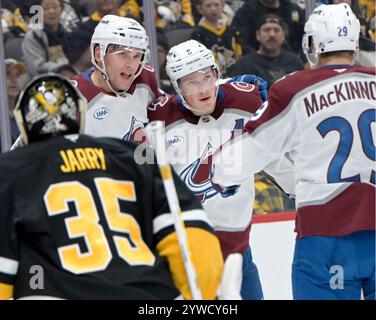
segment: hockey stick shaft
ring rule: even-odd
[[[165,143],[164,124],[160,121],[153,121],[148,126],[153,137],[153,143],[155,150],[157,160],[166,194],[169,206],[172,216],[179,244],[181,251],[190,289],[194,300],[201,300],[202,298],[201,292],[197,283],[196,273],[191,258],[191,256],[187,240],[186,232],[181,210],[173,178],[171,166],[167,161]]]

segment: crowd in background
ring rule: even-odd
[[[309,67],[302,54],[301,43],[304,30],[305,16],[305,0],[155,0],[155,12],[160,86],[166,93],[172,93],[173,89],[165,70],[166,55],[170,47],[188,39],[196,39],[212,50],[215,56],[223,77],[245,74],[255,74],[265,79],[270,85],[287,73]],[[90,44],[92,34],[97,24],[104,15],[110,14],[131,17],[144,24],[142,0],[3,0],[1,9],[6,63],[6,83],[8,94],[8,102],[11,116],[17,94],[25,81],[41,73],[50,72],[58,73],[70,79],[91,67]],[[360,50],[357,59],[357,65],[375,66],[375,0],[323,0],[324,3],[348,2],[361,22]],[[255,213],[290,210],[294,209],[292,201],[288,199],[262,175],[257,175],[256,180],[256,190]],[[43,26],[38,25],[39,21],[35,20],[35,4],[43,9]],[[14,119],[11,119],[11,136],[13,141],[18,137],[18,131]]]

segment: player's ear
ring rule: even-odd
[[[103,65],[100,53],[100,46],[98,45],[96,45],[94,49],[94,57],[96,62],[100,68],[103,68]]]

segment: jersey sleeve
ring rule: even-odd
[[[285,155],[270,163],[263,169],[269,179],[290,198],[295,198],[295,171],[293,162],[289,158],[288,154]]]
[[[13,214],[14,209],[11,203],[12,196],[6,181],[0,179],[0,252],[0,299],[10,299],[13,295],[13,286],[17,274],[19,262],[18,261],[18,245]]]
[[[292,146],[296,141],[293,137],[295,133],[293,126],[295,122],[294,116],[288,103],[286,108],[281,102],[277,90],[273,90],[273,85],[270,92],[270,99],[262,104],[260,108],[255,112],[246,125],[244,134],[235,138],[227,143],[223,146],[221,152],[217,153],[213,159],[215,168],[212,179],[214,183],[224,186],[230,186],[240,184],[249,177],[249,175],[263,170],[269,165],[274,162],[278,163],[280,155],[290,151]],[[288,178],[288,172],[293,169],[284,167],[287,172],[284,179]],[[292,192],[292,184],[289,185],[289,191]]]
[[[191,253],[192,261],[196,271],[198,283],[204,299],[214,299],[220,282],[223,265],[223,259],[218,238],[214,234],[206,214],[198,201],[193,194],[173,171],[173,176],[185,226],[188,244]],[[158,167],[154,165],[154,210],[155,216],[153,222],[153,230],[157,244],[157,249],[160,255],[166,258],[175,284],[185,299],[192,299],[188,281],[186,274],[183,260],[169,207]]]

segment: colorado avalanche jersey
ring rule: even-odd
[[[102,89],[94,85],[91,79],[92,70],[80,75],[76,76],[73,81],[80,91],[86,98],[88,103],[86,116],[84,133],[90,135],[100,137],[111,137],[126,140],[143,141],[145,136],[143,128],[147,121],[147,107],[158,95],[158,88],[154,74],[154,70],[150,67],[146,67],[134,81],[124,97],[117,96]]]
[[[243,153],[242,163],[244,172],[257,172],[270,162],[287,153],[295,168],[297,214],[296,229],[299,238],[312,235],[339,236],[362,230],[375,229],[375,141],[374,137],[375,131],[376,84],[374,68],[341,66],[328,66],[313,70],[301,71],[287,75],[272,86],[269,92],[269,103],[265,103],[246,126],[246,133],[244,137],[222,149],[224,157],[240,140],[248,151]],[[216,166],[213,179],[216,183],[227,185],[238,183],[241,179],[222,166]]]
[[[243,184],[235,195],[231,197],[223,198],[216,190],[211,182],[212,156],[225,142],[238,133],[242,134],[245,124],[262,103],[255,86],[243,83],[220,84],[215,111],[210,115],[198,117],[182,107],[182,103],[178,96],[168,97],[160,97],[149,107],[148,116],[150,121],[157,120],[165,120],[168,159],[180,177],[193,192],[202,203],[215,230],[220,231],[218,235],[221,241],[221,245],[225,256],[230,252],[240,252],[248,246],[248,238],[253,206],[254,192],[254,186],[253,175],[249,175],[247,181]]]

